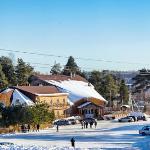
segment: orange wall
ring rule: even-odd
[[[50,110],[53,110],[55,114],[55,117],[58,118],[63,118],[65,117],[64,110],[67,110],[65,109],[69,108],[69,106],[67,100],[67,95],[60,95],[56,96],[37,96],[36,99],[37,101],[46,103],[50,106]]]

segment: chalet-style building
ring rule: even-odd
[[[55,86],[16,86],[15,88],[17,89],[32,100],[34,103],[41,102],[46,103],[50,106],[50,110],[53,110],[56,118],[64,118],[66,116],[65,111],[69,106],[67,99],[68,95],[68,93],[63,93],[59,91],[58,90]]]
[[[35,75],[30,78],[30,84],[33,86],[55,86],[59,91],[64,93],[68,93],[68,97],[69,103],[71,106],[66,112],[71,115],[79,115],[83,117],[98,117],[96,118],[103,116],[104,112],[104,109],[105,105],[107,102],[94,88],[94,86],[85,79],[78,75],[72,76],[74,77],[62,75]]]
[[[9,105],[8,103],[7,106],[10,105],[20,105],[18,104],[25,105],[32,105],[39,102],[47,103],[50,107],[50,111],[53,110],[56,118],[62,118],[66,117],[66,113],[65,115],[66,109],[70,108],[69,107],[68,102],[67,103],[68,97],[68,93],[63,93],[58,91],[58,89],[54,86],[17,86],[15,87],[11,87],[9,90],[8,89],[3,92],[3,96],[2,99],[0,96],[0,102],[2,102],[5,106],[6,104],[5,102],[4,104],[4,99],[3,97],[7,97],[7,103],[9,100]],[[10,92],[11,90],[11,95],[9,94]],[[6,95],[10,95],[9,97]],[[9,92],[8,94],[7,91]],[[1,96],[1,92],[0,94]]]

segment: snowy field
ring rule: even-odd
[[[150,121],[143,121],[128,123],[120,123],[113,121],[114,122],[108,121],[99,121],[96,130],[95,128],[91,129],[81,129],[81,125],[79,123],[78,125],[66,126],[60,127],[59,132],[56,132],[56,128],[51,128],[46,130],[42,130],[39,132],[22,133],[10,134],[1,134],[0,137],[0,142],[10,142],[14,144],[15,145],[0,145],[0,150],[55,150],[73,150],[73,148],[71,148],[70,140],[73,136],[76,139],[75,146],[77,150],[84,149],[84,150],[88,149],[101,150],[149,150],[150,148],[150,136],[142,136],[138,134],[138,130],[142,128],[145,125],[149,125]]]

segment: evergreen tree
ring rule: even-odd
[[[54,116],[53,112],[51,112],[50,113],[48,104],[44,103],[38,103],[33,107],[32,107],[33,121],[32,119],[34,125],[35,124],[41,124],[47,122],[52,122],[54,120]]]
[[[66,65],[65,66],[63,72],[61,73],[65,75],[76,74],[80,74],[81,72],[74,59],[71,55],[68,60]]]
[[[125,84],[125,82],[126,81],[122,80],[120,86],[120,91],[119,89],[120,95],[120,96],[122,104],[128,104],[129,98],[129,93],[128,88]]]
[[[9,86],[17,84],[16,83],[16,78],[15,71],[12,61],[9,57],[2,56],[1,58],[0,56],[0,63],[2,67],[2,70],[5,75],[6,79],[7,77],[8,84]]]
[[[51,123],[54,119],[54,113],[49,111],[49,108],[47,104],[39,103],[34,106],[30,107],[31,106],[22,107],[24,106],[15,106],[11,107],[11,106],[1,109],[1,112],[2,116],[1,120],[0,120],[3,125],[3,126],[8,127],[11,125],[15,126],[23,124],[31,124],[33,125],[47,123]]]
[[[60,63],[55,63],[50,72],[53,76],[54,75],[61,74],[61,67]]]
[[[5,75],[2,70],[2,66],[0,64],[0,89],[5,88],[8,84],[8,82],[5,76]]]
[[[138,92],[142,90],[147,86],[150,84],[150,70],[145,69],[141,69],[140,71],[139,69],[139,74],[138,74],[132,79],[134,80],[133,89],[134,89],[133,92]]]
[[[90,83],[92,83],[95,88],[98,92],[101,92],[102,76],[101,72],[97,71],[92,71],[90,74],[89,79],[88,79]]]
[[[17,81],[17,84],[21,85],[25,85],[28,84],[28,77],[32,74],[33,70],[33,69],[30,65],[25,63],[22,59],[18,59],[18,63],[16,67],[16,71],[15,69],[16,73]]]
[[[114,101],[117,97],[119,90],[119,79],[118,79],[114,76],[108,73],[105,73],[107,74],[97,71],[92,71],[90,74],[89,78],[88,79],[89,82],[92,83],[97,91],[98,92],[107,100],[108,100],[108,105],[111,106],[113,105],[113,99]]]
[[[117,98],[116,97],[118,93],[118,86],[115,79],[113,78],[115,77],[110,74],[107,74],[107,75],[103,77],[103,80],[101,86],[101,90],[105,99],[108,100],[108,105],[111,106],[113,105],[113,100]]]

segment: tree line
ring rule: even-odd
[[[18,57],[17,64],[18,65],[14,65],[12,61],[9,57],[3,56],[1,57],[0,58],[0,89],[6,88],[7,86],[24,85],[28,84],[28,80],[29,76],[33,73],[34,69],[33,67],[32,67],[28,64],[23,61],[23,59],[19,58]]]
[[[27,106],[25,107],[20,105],[11,107],[13,106],[4,107],[1,103],[0,108],[1,117],[0,120],[0,126],[4,127],[15,126],[13,127],[17,126],[18,127],[24,124],[28,124],[33,126],[33,127],[38,124],[48,123],[50,124],[54,119],[55,118],[53,110],[52,112],[49,111],[49,107],[48,104],[44,103],[37,103],[36,105],[32,106]]]
[[[98,92],[109,102],[108,105],[110,106],[112,105],[114,100],[118,100],[118,102],[124,104],[128,104],[129,94],[127,86],[125,85],[125,81],[118,78],[114,75],[110,73],[106,73],[105,71],[101,71],[94,70],[89,72],[85,71],[81,71],[80,67],[77,64],[72,56],[70,56],[65,66],[61,67],[60,63],[55,63],[51,69],[49,74],[55,75],[60,74],[72,76],[76,74],[81,76],[85,78],[91,83],[92,83],[97,91]],[[18,58],[17,63],[15,66],[12,61],[9,57],[3,56],[1,57],[0,58],[0,89],[5,88],[8,86],[23,85],[27,85],[30,78],[29,77],[34,74],[40,74],[40,72],[35,72],[33,67],[29,64],[24,62],[22,58]]]
[[[62,70],[61,67],[60,63],[55,63],[50,72],[52,75],[59,74],[67,75],[71,75],[71,76],[75,74],[79,75],[85,78],[91,83],[92,83],[97,91],[98,92],[108,101],[108,106],[112,107],[113,105],[113,101],[116,100],[121,104],[128,104],[129,98],[129,92],[128,88],[125,83],[125,81],[118,78],[114,75],[110,73],[103,71],[98,71],[94,70],[90,72],[85,71],[81,71],[79,67],[72,56],[70,56],[66,64]]]

